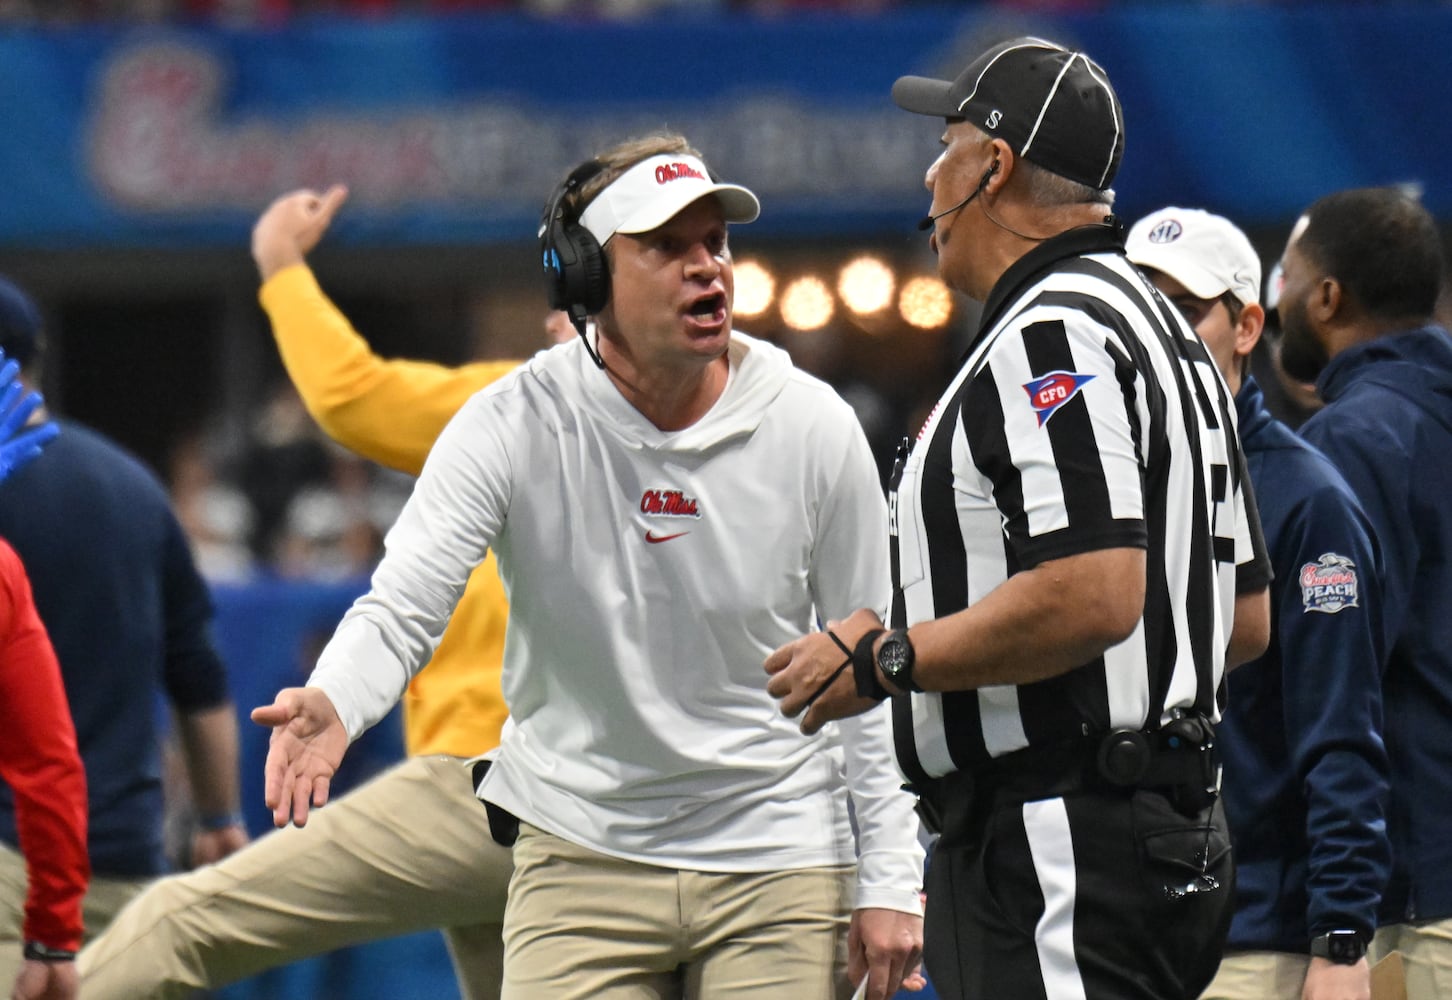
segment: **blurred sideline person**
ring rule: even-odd
[[[1452,340],[1433,318],[1444,274],[1443,251],[1434,218],[1415,199],[1393,188],[1368,188],[1332,193],[1313,204],[1293,228],[1283,258],[1284,281],[1279,304],[1283,365],[1293,378],[1313,382],[1326,405],[1303,425],[1301,433],[1338,467],[1365,508],[1381,547],[1386,576],[1382,620],[1387,659],[1383,681],[1386,744],[1391,764],[1391,802],[1388,819],[1393,861],[1371,957],[1373,962],[1394,949],[1402,952],[1410,1000],[1452,997],[1452,818],[1452,549]],[[1359,938],[1340,942],[1349,955],[1366,944]]]
[[[1125,134],[1122,110],[1103,70],[1085,55],[1041,39],[1019,38],[991,47],[951,82],[906,76],[893,85],[893,100],[908,111],[945,119],[941,153],[926,173],[939,272],[947,284],[984,303],[982,323],[959,369],[892,480],[894,598],[888,632],[870,607],[837,624],[837,638],[854,652],[851,673],[833,675],[840,655],[831,637],[807,636],[779,649],[765,663],[783,712],[809,732],[891,695],[899,762],[942,832],[928,867],[925,960],[934,986],[948,998],[1181,998],[1196,996],[1213,976],[1233,908],[1234,871],[1211,751],[1223,668],[1263,652],[1268,638],[1267,566],[1233,423],[1233,401],[1198,340],[1123,255],[1124,230],[1109,212]]]
[[[404,693],[406,760],[314,814],[306,829],[275,830],[216,866],[161,880],[141,895],[107,933],[83,950],[80,963],[86,1000],[126,1000],[188,996],[194,988],[217,988],[281,965],[357,943],[440,927],[465,1000],[497,1000],[502,976],[502,919],[512,864],[509,850],[492,841],[485,811],[476,798],[467,761],[497,747],[507,714],[498,680],[508,613],[506,597],[492,555],[470,576],[459,605],[430,662]],[[286,369],[309,411],[331,437],[365,458],[417,476],[440,432],[468,398],[518,366],[518,361],[477,362],[453,368],[417,361],[380,359],[323,292],[304,260],[327,230],[347,194],[340,186],[320,195],[304,190],[280,197],[260,216],[253,231],[252,252],[262,282],[260,296]]]
[[[1381,560],[1368,518],[1350,488],[1327,459],[1272,416],[1248,367],[1265,323],[1260,300],[1261,263],[1248,238],[1226,219],[1200,210],[1169,207],[1146,216],[1131,228],[1125,249],[1202,339],[1236,399],[1238,426],[1274,572],[1271,645],[1264,656],[1235,670],[1228,678],[1228,697],[1217,739],[1223,765],[1222,792],[1237,859],[1236,908],[1219,972],[1203,997],[1212,1000],[1369,1000],[1371,966],[1362,952],[1338,947],[1343,940],[1370,941],[1390,865],[1385,815],[1389,767],[1382,737],[1381,674],[1383,660]]]
[[[35,606],[28,579],[15,551],[0,537],[0,734],[0,776],[14,794],[16,821],[28,884],[24,906],[22,963],[11,984],[11,1000],[70,1000],[77,995],[78,979],[73,961],[82,937],[82,901],[90,875],[86,851],[87,814],[85,777],[58,663]],[[29,392],[17,381],[18,365],[0,353],[0,483],[38,456],[57,431],[53,422],[29,423],[42,401],[38,393]]]
[[[0,533],[19,555],[31,582],[37,608],[59,661],[86,775],[89,815],[88,854],[92,876],[83,906],[86,934],[100,933],[126,901],[167,868],[163,850],[164,787],[161,762],[162,724],[157,702],[163,695],[173,708],[177,735],[187,761],[191,794],[200,818],[190,846],[190,863],[202,864],[226,855],[246,841],[238,806],[237,721],[228,693],[226,672],[211,639],[211,596],[197,570],[164,488],[149,470],[107,438],[74,422],[58,421],[62,433],[0,490]],[[17,843],[13,803],[8,793],[0,797],[0,982],[13,979],[12,955],[18,962],[26,878]],[[42,328],[37,306],[15,285],[0,278],[0,348],[21,365],[21,381],[34,385],[42,358]]]
[[[515,869],[506,909],[504,997],[846,997],[865,975],[865,996],[878,999],[919,978],[921,856],[910,799],[898,788],[884,712],[808,740],[773,712],[756,666],[774,644],[860,604],[886,601],[885,507],[866,442],[850,409],[824,384],[793,369],[782,351],[731,329],[732,271],[726,224],[756,218],[757,198],[742,187],[719,184],[681,136],[661,135],[624,143],[573,170],[551,197],[541,231],[546,261],[555,263],[552,303],[569,308],[581,337],[544,353],[471,399],[443,431],[389,540],[371,589],[344,618],[306,687],[287,689],[252,717],[274,727],[265,794],[279,824],[305,822],[352,738],[382,717],[428,657],[471,570],[494,548],[512,600],[502,679],[512,721],[478,792],[495,813],[497,839],[514,842]],[[850,784],[862,843],[859,865],[846,807]],[[594,345],[586,337],[585,316],[595,315]]]

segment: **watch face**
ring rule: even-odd
[[[1365,952],[1365,946],[1357,936],[1351,935],[1342,936],[1336,935],[1331,937],[1329,950],[1331,961],[1347,964],[1354,964],[1359,961]]]
[[[1336,930],[1323,935],[1313,941],[1312,954],[1318,955],[1338,964],[1355,965],[1366,953],[1366,943],[1357,932],[1350,930]]]
[[[904,637],[891,635],[881,644],[878,655],[878,663],[884,673],[891,678],[897,678],[910,667],[911,649]]]

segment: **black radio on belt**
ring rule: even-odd
[[[1099,746],[1096,762],[1100,776],[1110,784],[1121,787],[1136,787],[1140,786],[1148,770],[1152,754],[1147,737],[1140,730],[1118,729],[1106,735]]]
[[[1098,775],[1111,786],[1127,788],[1155,788],[1168,795],[1179,811],[1188,815],[1197,814],[1213,801],[1217,793],[1217,771],[1214,755],[1214,732],[1209,720],[1176,709],[1169,723],[1150,733],[1127,729],[1113,730],[1100,741],[1095,762]]]

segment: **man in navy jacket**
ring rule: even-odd
[[[1388,821],[1394,868],[1383,899],[1373,957],[1392,949],[1402,951],[1410,1000],[1452,997],[1452,682],[1452,340],[1433,318],[1445,268],[1436,223],[1414,197],[1392,187],[1342,191],[1315,202],[1294,227],[1283,258],[1284,280],[1279,306],[1284,335],[1282,361],[1290,376],[1314,382],[1326,406],[1303,426],[1302,433],[1337,465],[1365,507],[1381,544],[1386,570],[1383,628],[1388,654],[1383,686],[1392,791]]]
[[[9,478],[0,494],[0,533],[20,557],[33,587],[34,602],[57,656],[85,770],[89,812],[87,849],[92,876],[83,904],[86,934],[97,935],[133,894],[166,869],[163,847],[164,788],[161,755],[164,722],[157,705],[163,695],[175,711],[175,725],[198,816],[191,861],[198,864],[218,859],[248,839],[238,814],[237,727],[224,665],[211,638],[212,603],[162,484],[142,464],[104,436],[73,422],[56,420],[62,431],[42,454]],[[22,911],[26,880],[12,794],[0,786],[0,983],[13,981],[22,956]],[[37,306],[21,288],[0,277],[0,348],[21,366],[21,383],[33,387],[43,362],[43,327]]]
[[[1381,667],[1384,656],[1380,556],[1366,515],[1345,480],[1327,459],[1272,416],[1248,365],[1266,320],[1260,301],[1261,262],[1245,235],[1224,218],[1194,209],[1165,208],[1139,221],[1129,233],[1125,253],[1141,266],[1204,342],[1236,398],[1238,426],[1276,579],[1272,587],[1272,642],[1264,656],[1232,672],[1218,741],[1223,755],[1223,794],[1237,859],[1237,901],[1225,959],[1204,1000],[1310,1000],[1370,996],[1370,967],[1364,952],[1375,928],[1376,909],[1390,868],[1384,811],[1388,790],[1388,765],[1381,732]]]

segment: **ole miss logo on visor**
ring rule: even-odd
[[[1042,427],[1055,412],[1078,394],[1081,388],[1096,376],[1063,371],[1056,371],[1022,384],[1038,417],[1038,426]]]
[[[702,180],[709,180],[689,164],[677,162],[669,164],[663,164],[655,168],[655,179],[658,184],[664,184],[677,179],[686,178],[692,178]]]

